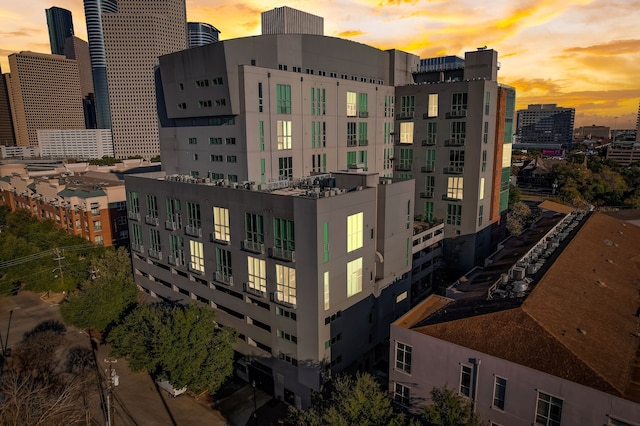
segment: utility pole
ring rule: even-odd
[[[107,421],[106,426],[113,426],[113,408],[112,397],[113,387],[118,386],[118,377],[116,374],[115,370],[112,369],[112,364],[117,363],[117,360],[112,360],[108,358],[103,361],[109,364],[108,372],[107,383]]]
[[[58,268],[54,269],[54,273],[56,269],[60,271],[60,273],[62,288],[64,288],[64,277],[63,270],[61,262],[64,258],[64,256],[62,256],[63,251],[62,253],[57,247],[55,250],[56,259],[55,257],[53,260],[58,262]]]

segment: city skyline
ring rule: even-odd
[[[260,13],[285,4],[325,18],[325,35],[345,38],[382,49],[396,48],[425,57],[448,55],[462,56],[464,52],[485,45],[498,51],[501,64],[500,81],[517,88],[517,108],[522,109],[533,103],[555,103],[560,106],[576,108],[576,126],[597,124],[621,128],[634,128],[636,119],[640,88],[635,77],[640,74],[640,32],[634,22],[635,11],[640,7],[640,0],[622,2],[599,0],[569,0],[561,4],[547,0],[533,0],[519,3],[497,0],[485,5],[478,5],[466,0],[445,1],[369,0],[334,1],[314,4],[300,1],[248,1],[236,3],[220,0],[187,0],[187,20],[210,23],[220,29],[224,39],[256,35],[260,34]],[[4,37],[0,53],[0,64],[4,72],[9,72],[7,55],[24,50],[47,53],[49,48],[45,9],[54,6],[68,9],[73,12],[76,35],[87,40],[82,0],[62,0],[55,2],[40,0],[8,0],[0,9],[0,35]]]

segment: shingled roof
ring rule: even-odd
[[[640,403],[640,301],[640,228],[600,213],[593,213],[540,280],[520,307],[414,328],[415,331],[516,363]]]

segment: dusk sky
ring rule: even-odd
[[[640,0],[493,0],[482,2],[474,0],[327,0],[320,2],[301,1],[205,0],[187,0],[187,20],[211,23],[221,31],[221,40],[260,34],[260,12],[285,5],[324,17],[325,35],[346,38],[382,49],[396,48],[424,57],[447,55],[463,56],[464,52],[485,45],[498,51],[500,64],[499,81],[517,88],[517,109],[524,108],[531,103],[555,103],[561,106],[576,108],[576,126],[598,124],[627,128],[635,127],[640,95]],[[50,53],[45,14],[44,10],[52,5],[72,10],[76,35],[87,40],[82,0],[3,0],[0,5],[0,62],[3,72],[9,72],[7,55],[23,50]]]

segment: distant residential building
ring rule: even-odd
[[[220,31],[216,28],[213,25],[201,22],[188,22],[188,47],[191,48],[200,46],[211,43],[218,42]]]
[[[465,53],[465,58],[447,57],[422,60],[414,76],[416,84],[398,86],[395,90],[395,121],[393,132],[394,151],[392,157],[395,178],[416,180],[414,215],[428,222],[444,220],[444,256],[449,266],[465,270],[476,264],[481,264],[489,253],[495,250],[496,241],[492,236],[494,226],[508,207],[508,194],[511,162],[513,123],[515,104],[515,89],[499,84],[497,77],[498,69],[497,52],[488,48]]]
[[[15,145],[15,136],[13,128],[13,123],[9,95],[8,80],[7,75],[3,74],[0,67],[0,146],[11,146]]]
[[[22,52],[9,55],[9,62],[11,70],[11,107],[17,146],[37,147],[37,130],[44,129],[81,129],[85,128],[79,73],[77,62],[59,55],[53,55],[30,52]]]
[[[611,143],[611,145],[607,147],[606,154],[606,158],[612,160],[625,167],[633,163],[640,162],[640,142],[628,141],[617,141]]]
[[[261,13],[262,35],[275,34],[303,34],[324,35],[324,18],[305,12],[285,6],[275,8],[269,11]]]
[[[39,157],[39,147],[10,146],[0,145],[0,157],[4,159],[12,158],[23,159]]]
[[[578,127],[574,129],[574,140],[577,142],[581,142],[584,140],[608,140],[611,135],[611,131],[610,127],[606,126],[590,125],[592,126],[586,126]]]
[[[443,296],[432,295],[391,325],[389,390],[396,403],[417,414],[430,402],[430,391],[435,387],[447,386],[470,403],[474,410],[486,424],[516,426],[543,425],[586,426],[615,425],[635,425],[640,417],[640,385],[637,380],[640,362],[638,351],[638,308],[640,301],[636,284],[640,279],[637,260],[640,255],[640,228],[600,213],[575,212],[567,214],[550,211],[531,231],[506,241],[502,250],[489,259],[486,266],[470,271],[448,288]]]
[[[106,129],[111,129],[111,118],[106,68],[107,65],[105,53],[103,24],[101,18],[103,13],[113,13],[117,12],[117,0],[84,0],[84,7],[90,55],[91,68],[94,88],[96,116],[97,128]]]
[[[532,104],[527,109],[517,110],[517,122],[516,133],[518,137],[517,144],[517,148],[540,148],[556,146],[560,148],[566,148],[570,149],[572,145],[575,108],[570,108],[560,107],[555,104]]]
[[[37,132],[39,151],[42,158],[53,158],[82,160],[99,159],[105,156],[114,157],[114,153],[113,144],[111,136],[111,130],[107,129],[71,129],[63,130],[57,129],[55,130],[38,130]]]
[[[72,14],[69,10],[57,7],[52,7],[45,10],[51,49],[51,53],[57,55],[64,55],[65,39],[74,35],[74,30],[73,25]]]
[[[187,37],[185,0],[118,0],[117,11],[101,14],[111,119],[112,134],[116,158],[124,158],[139,155],[147,159],[159,155],[158,122],[158,114],[155,87],[154,68],[158,63],[159,56],[187,48]],[[153,43],[144,43],[140,40],[153,40]]]

